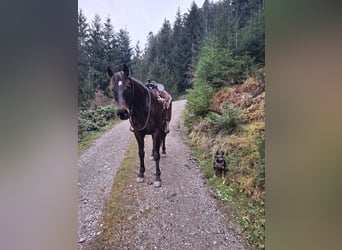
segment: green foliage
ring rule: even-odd
[[[116,107],[113,105],[104,106],[104,107],[100,106],[95,109],[85,110],[80,110],[78,114],[78,141],[81,142],[84,137],[91,131],[98,131],[102,128],[108,125],[113,120],[116,118]]]
[[[244,56],[236,56],[234,59],[232,64],[226,66],[227,78],[231,80],[232,83],[239,84],[243,83],[248,77],[254,76],[257,74],[257,70],[258,66],[254,63],[254,59],[247,55],[242,55]]]
[[[259,163],[257,167],[257,185],[262,186],[260,187],[265,188],[265,140],[264,135],[261,135],[256,138],[256,145],[258,150],[259,156]]]
[[[205,118],[205,122],[217,133],[221,132],[223,134],[232,134],[240,124],[244,123],[245,119],[239,107],[234,107],[231,103],[227,102],[228,103],[223,104],[222,112],[222,116],[215,113],[209,113]]]
[[[164,21],[158,33],[149,32],[147,46],[141,50],[137,47],[138,52],[132,59],[132,48],[130,44],[129,33],[125,30],[114,31],[109,17],[102,24],[100,16],[96,15],[89,26],[81,10],[79,14],[79,104],[84,107],[87,102],[94,97],[93,93],[97,87],[106,92],[108,81],[105,71],[108,65],[115,68],[123,63],[133,66],[133,76],[144,82],[149,78],[163,82],[174,97],[185,94],[187,89],[192,86],[197,80],[206,82],[215,88],[219,87],[223,84],[240,84],[249,76],[254,76],[257,64],[264,65],[264,1],[257,0],[245,1],[225,1],[213,2],[206,0],[200,8],[193,2],[186,13],[181,14],[178,8],[175,21],[172,25],[168,20]]]
[[[265,151],[264,122],[259,119],[257,120],[251,119],[253,113],[258,112],[262,118],[264,112],[263,99],[264,93],[261,87],[260,91],[255,91],[258,86],[258,80],[250,78],[241,86],[234,88],[222,88],[219,94],[215,95],[216,100],[212,103],[222,103],[221,116],[213,112],[208,113],[204,116],[196,116],[188,112],[184,117],[184,124],[187,128],[192,154],[200,165],[203,175],[208,179],[208,183],[218,199],[225,205],[222,207],[229,207],[229,216],[235,220],[242,228],[242,235],[248,242],[250,249],[265,249]],[[225,185],[220,178],[215,178],[212,166],[214,152],[220,149],[225,150],[226,154],[225,158],[228,168]],[[233,106],[241,103],[240,99],[249,94],[258,92],[257,96],[253,96],[252,105],[247,107],[243,106]]]
[[[233,56],[232,51],[229,47],[229,44],[222,44],[219,40],[215,35],[212,35],[205,40],[200,52],[200,56],[197,65],[195,73],[195,77],[197,81],[205,81],[214,87],[217,88],[221,86],[225,83],[237,83],[239,84],[243,82],[250,76],[254,76],[257,71],[257,65],[255,65],[253,58],[247,55],[239,56]]]
[[[259,12],[255,12],[250,21],[241,31],[241,36],[240,53],[248,55],[253,58],[255,58],[255,62],[264,65],[265,63],[265,33],[264,16],[263,12],[257,11]]]
[[[200,56],[197,65],[195,73],[195,79],[198,81],[207,82],[211,84],[212,86],[217,87],[225,81],[227,80],[225,69],[228,65],[232,65],[233,63],[232,57],[230,52],[224,48],[220,46],[218,41],[215,37],[211,37],[206,40],[200,52]]]
[[[187,108],[190,115],[199,116],[205,116],[208,112],[208,108],[210,104],[211,99],[212,87],[207,84],[204,82],[197,82],[199,83],[195,84],[193,89],[188,90],[187,103]]]
[[[209,150],[201,150],[199,145],[191,140],[191,155],[196,158],[201,167],[202,172],[207,179],[209,184],[217,197],[222,203],[229,206],[229,216],[242,227],[242,233],[249,243],[251,249],[260,250],[265,248],[265,210],[264,203],[258,204],[247,198],[244,193],[240,191],[238,184],[231,178],[233,169],[231,165],[239,161],[233,158],[229,157],[228,161],[228,175],[227,182],[223,185],[221,178],[213,178],[212,159],[212,154],[207,152]]]
[[[120,65],[124,63],[129,64],[131,63],[131,59],[132,53],[133,48],[130,47],[130,40],[128,31],[121,28],[117,34],[118,46],[118,57],[120,64]]]
[[[94,97],[94,93],[98,88],[102,90],[107,94],[108,80],[106,73],[107,66],[120,65],[124,63],[131,64],[131,52],[129,36],[128,32],[124,30],[120,30],[117,34],[114,30],[110,18],[107,18],[103,24],[101,18],[97,13],[89,25],[81,9],[78,16],[78,55],[78,98],[79,108],[84,109],[88,107],[90,102]]]

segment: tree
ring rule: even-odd
[[[134,49],[134,53],[132,61],[132,66],[133,76],[139,80],[144,82],[145,81],[147,80],[146,71],[143,59],[143,55],[144,56],[142,51],[140,48],[140,41],[137,41],[137,43]]]
[[[117,55],[117,41],[115,35],[114,29],[112,23],[111,25],[111,20],[108,16],[104,24],[103,34],[104,46],[105,63],[108,65],[109,65],[113,64]]]
[[[176,94],[184,94],[187,87],[187,81],[186,74],[188,67],[190,63],[191,53],[188,49],[188,40],[184,25],[184,18],[180,13],[180,9],[178,8],[175,21],[173,25],[173,31],[171,41],[172,41],[171,60],[171,69],[174,74],[174,78],[176,87]]]
[[[163,24],[162,27],[158,33],[157,38],[158,53],[161,61],[163,63],[168,64],[170,63],[170,59],[172,46],[172,31],[171,26],[169,21],[165,19]]]
[[[187,80],[188,84],[192,84],[193,74],[195,65],[197,60],[197,56],[199,51],[201,42],[203,35],[203,30],[202,21],[199,9],[194,1],[191,6],[189,14],[185,15],[184,25],[185,27],[185,33],[187,34],[187,38],[186,42],[187,48],[191,53],[191,55],[189,61],[187,65]]]
[[[195,73],[195,77],[196,81],[207,83],[213,86],[217,87],[225,81],[228,80],[226,75],[225,69],[226,65],[232,64],[232,60],[231,53],[221,46],[220,45],[217,38],[214,36],[207,38],[201,50],[199,60],[196,69]]]
[[[124,30],[125,29],[120,29],[117,35],[118,43],[118,52],[119,50],[118,60],[121,64],[125,63],[129,65],[131,64],[132,50],[132,49],[130,46],[130,40],[128,31]]]
[[[205,0],[203,4],[201,9],[202,13],[203,25],[204,33],[206,34],[210,32],[213,26],[213,13],[212,15],[213,9],[213,4],[208,1],[210,0]]]
[[[88,44],[89,62],[89,69],[90,73],[89,80],[94,89],[99,88],[104,91],[108,85],[108,81],[106,77],[103,73],[106,67],[105,58],[106,58],[105,51],[105,43],[103,37],[104,34],[100,16],[96,14],[91,24],[90,36]]]
[[[80,9],[78,15],[78,100],[79,106],[82,106],[86,100],[89,94],[90,94],[88,89],[85,84],[86,79],[88,74],[88,61],[87,46],[87,42],[89,38],[89,27],[87,23],[86,17],[84,15],[82,11],[82,9]]]
[[[240,55],[248,55],[251,57],[255,58],[255,62],[264,65],[265,63],[265,33],[264,16],[264,12],[259,9],[253,12],[253,15],[250,19],[248,23],[245,27],[241,29],[241,44]]]

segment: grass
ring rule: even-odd
[[[265,191],[256,186],[258,170],[260,163],[258,148],[256,141],[264,127],[264,122],[254,122],[243,125],[231,135],[226,135],[211,133],[204,129],[202,125],[203,121],[199,118],[193,126],[187,126],[189,131],[183,131],[182,135],[183,139],[190,146],[191,154],[198,162],[201,168],[203,175],[207,178],[210,189],[218,200],[218,204],[222,212],[225,213],[230,220],[234,222],[231,226],[235,231],[243,237],[249,248],[254,250],[265,249],[265,212],[264,197]],[[220,177],[214,178],[213,161],[213,154],[217,149],[222,149],[229,153],[225,158],[228,164],[228,171],[224,185]],[[186,111],[182,113],[183,121],[187,119]]]
[[[133,243],[130,239],[134,236],[134,225],[127,223],[131,217],[134,217],[135,211],[138,206],[135,204],[136,200],[137,190],[128,183],[135,183],[136,172],[134,170],[136,169],[138,160],[137,155],[137,144],[132,141],[127,152],[126,152],[124,160],[122,162],[114,179],[114,183],[109,197],[105,204],[101,223],[102,227],[96,231],[101,231],[101,234],[88,244],[86,249],[108,249],[131,248]]]
[[[105,132],[109,129],[111,128],[119,122],[119,120],[112,120],[114,121],[105,126],[100,128],[100,130],[96,131],[89,131],[86,133],[84,135],[78,144],[78,150],[79,154],[81,154],[92,145],[93,142],[98,138]]]
[[[248,244],[251,249],[264,249],[265,213],[264,206],[261,206],[253,202],[244,195],[234,183],[230,183],[228,178],[225,184],[222,184],[222,181],[220,177],[213,177],[212,161],[212,157],[209,157],[207,153],[198,149],[196,145],[190,145],[192,157],[197,159],[204,175],[208,180],[208,184],[215,193],[219,201],[221,210],[239,226],[235,225],[235,231],[241,234]],[[230,159],[233,161],[237,159]]]

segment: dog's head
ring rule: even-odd
[[[215,155],[215,159],[219,161],[223,161],[224,159],[225,152],[221,150],[217,150],[219,151],[216,151]]]

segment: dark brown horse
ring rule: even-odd
[[[162,153],[166,154],[165,141],[166,134],[165,131],[165,122],[171,120],[171,104],[167,111],[163,110],[163,105],[158,101],[156,96],[142,83],[130,75],[129,69],[124,63],[123,70],[115,73],[108,67],[107,72],[110,79],[110,88],[114,94],[114,98],[117,104],[117,116],[122,120],[130,119],[130,123],[139,147],[140,169],[137,179],[137,182],[143,182],[145,169],[144,160],[145,153],[144,148],[144,141],[145,135],[151,135],[153,140],[153,148],[152,153],[156,166],[156,175],[154,183],[154,187],[160,187],[161,183],[159,162],[160,160],[160,147],[162,143]]]

